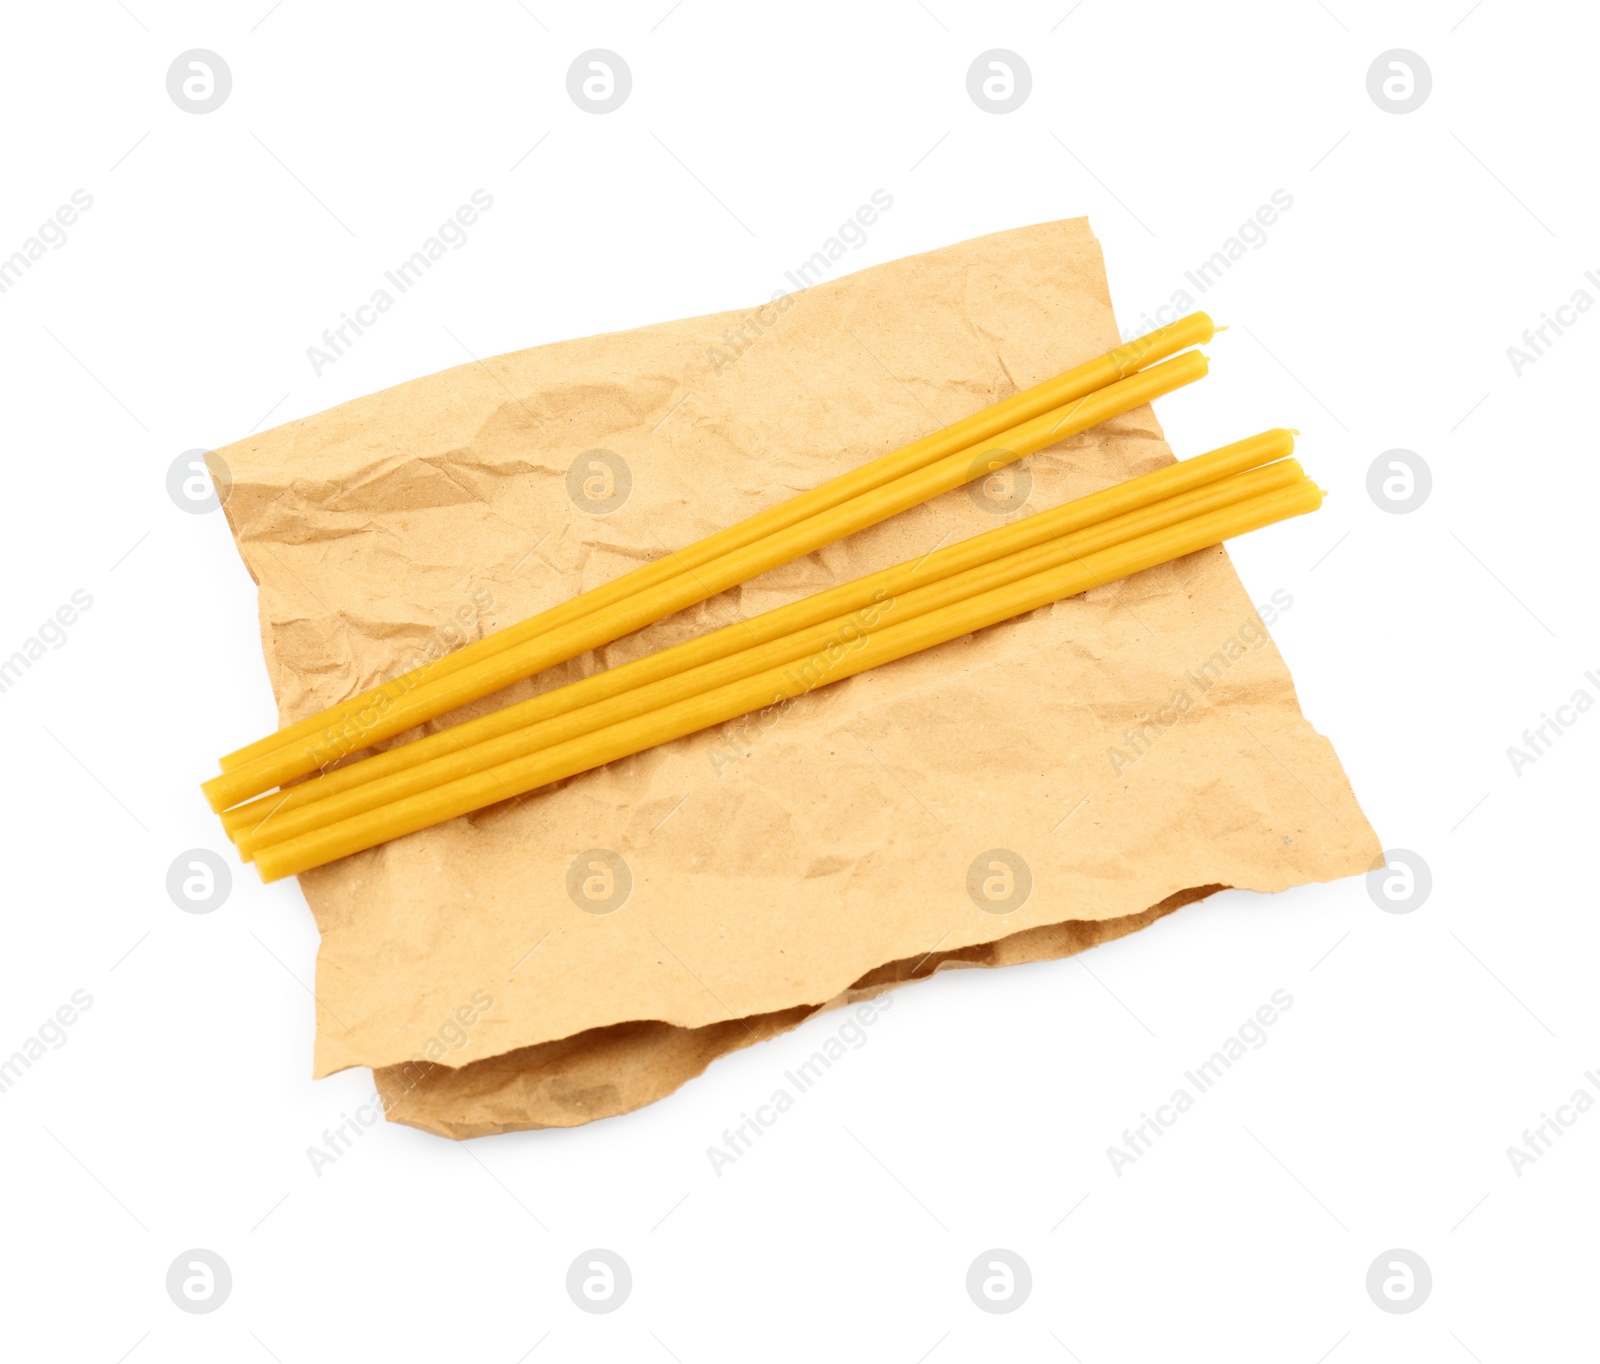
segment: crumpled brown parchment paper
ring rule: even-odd
[[[1380,850],[1330,746],[1300,714],[1288,670],[1220,547],[810,694],[770,728],[735,721],[301,876],[319,930],[315,1074],[372,1066],[390,1118],[453,1137],[582,1123],[666,1096],[718,1056],[937,969],[1056,958],[1137,929],[1223,886],[1268,891],[1365,872]],[[259,594],[264,654],[285,724],[357,692],[442,649],[523,618],[1118,344],[1098,242],[1079,218],[1006,232],[864,270],[763,307],[543,346],[434,374],[217,450],[233,478],[226,513]],[[1020,479],[956,492],[451,716],[453,722],[1171,462],[1153,413],[1145,407],[1030,458]],[[1237,439],[1293,415],[1257,410],[1240,394]]]

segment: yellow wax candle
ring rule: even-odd
[[[1292,432],[1278,428],[1115,485],[907,562],[844,584],[438,732],[224,812],[221,817],[229,837],[263,825],[276,816],[433,759],[768,642],[992,560],[1289,455],[1294,445]]]
[[[817,681],[798,688],[786,665],[644,715],[262,849],[256,856],[257,869],[266,882],[306,870],[764,707],[786,706],[802,691],[829,684],[1100,585],[1218,543],[1231,536],[1317,508],[1321,493],[1310,480],[1149,534],[898,625],[891,624],[870,634],[860,647],[846,650]]]
[[[400,696],[424,679],[439,678],[575,620],[845,502],[1040,415],[1058,408],[1214,336],[1214,325],[1206,313],[1196,313],[1117,348],[773,507],[640,568],[328,709],[294,723],[221,758],[220,766],[225,772],[285,746],[298,747],[378,703],[383,694]]]
[[[646,625],[964,483],[1125,412],[1206,374],[1205,355],[1191,352],[1129,377],[968,450],[963,450],[821,514],[586,617],[420,686],[379,710],[359,715],[361,727],[349,743],[353,749],[368,746]],[[201,788],[217,812],[333,762],[344,749],[307,746],[276,751],[207,781]]]
[[[1286,459],[1200,488],[992,560],[849,613],[616,696],[473,745],[463,744],[426,762],[288,812],[277,813],[235,839],[241,856],[248,860],[262,848],[644,714],[785,664],[851,648],[884,622],[902,623],[1121,543],[1303,481],[1298,461]]]

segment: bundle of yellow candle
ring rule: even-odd
[[[1207,314],[1195,314],[1078,367],[651,564],[221,758],[222,775],[202,785],[212,808],[219,811],[549,667],[610,641],[1019,459],[1113,418],[1205,375],[1206,358],[1195,351],[1160,365],[1155,362],[1211,337],[1214,328]]]
[[[260,794],[663,617],[1186,384],[1206,373],[1199,353],[1165,358],[1213,334],[1202,313],[1102,356],[741,523],[227,756],[204,790],[240,851],[268,881],[316,866],[750,712],[788,706],[806,692],[1320,505],[1320,494],[1291,458],[1292,434],[1273,430],[1136,479],[379,754],[274,793]]]

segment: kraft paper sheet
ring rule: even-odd
[[[1289,673],[1224,550],[1218,547],[808,695],[771,727],[735,721],[300,876],[318,926],[316,1075],[370,1065],[392,1119],[455,1137],[578,1124],[661,1099],[724,1054],[938,969],[1058,958],[1139,928],[1224,886],[1268,891],[1365,872],[1380,850],[1331,746],[1300,713]],[[768,306],[542,346],[424,377],[217,450],[233,481],[225,512],[258,590],[264,657],[284,724],[373,686],[437,650],[506,626],[1119,344],[1101,254],[1085,218],[1005,232],[849,274]],[[1174,458],[1147,406],[1029,458],[1019,478],[953,493],[435,723],[454,722],[1166,464]],[[968,889],[992,875],[1033,884],[1021,906],[996,914]],[[1239,394],[1236,438],[1291,420]],[[990,867],[997,848],[1026,871]],[[620,908],[601,909],[632,878]]]

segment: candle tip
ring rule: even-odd
[[[1227,325],[1213,326],[1213,335],[1230,330]]]

